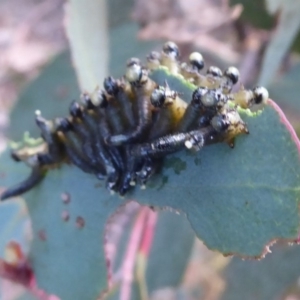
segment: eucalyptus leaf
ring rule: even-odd
[[[264,252],[266,245],[277,239],[296,239],[299,226],[299,180],[300,176],[299,145],[290,126],[278,108],[271,102],[263,112],[253,116],[245,111],[241,113],[249,128],[250,135],[237,137],[235,149],[231,149],[225,144],[210,145],[197,153],[183,151],[167,157],[161,172],[148,183],[146,191],[137,187],[124,198],[109,193],[104,187],[104,183],[70,165],[64,165],[57,169],[49,171],[44,181],[37,187],[24,195],[32,222],[34,240],[29,256],[40,288],[65,300],[72,299],[96,299],[107,286],[106,263],[103,247],[106,222],[114,211],[126,201],[134,199],[141,204],[164,208],[169,207],[178,211],[187,216],[197,236],[211,249],[217,250],[224,254],[236,254],[248,257],[258,257]],[[29,173],[28,167],[11,161],[8,151],[0,159],[0,186],[10,186],[24,179]],[[163,84],[166,79],[172,89],[176,89],[186,101],[190,101],[190,96],[194,87],[177,77],[173,77],[163,72],[158,72],[151,75]],[[54,100],[46,101],[46,91],[53,92],[53,85],[48,86],[44,77],[45,85],[34,83],[39,92],[35,95],[33,87],[31,98],[45,108],[50,112]],[[12,121],[15,128],[20,127],[19,132],[32,127],[33,123],[23,121],[22,116],[27,117],[27,112],[21,111],[19,106]],[[68,110],[66,103],[64,110],[60,107],[59,114],[66,115]],[[61,74],[56,72],[53,66],[52,71],[59,83]],[[68,194],[71,200],[69,204],[65,204],[62,200]],[[33,101],[30,111],[36,109]],[[30,105],[20,102],[25,107]],[[31,112],[27,118],[32,118]]]
[[[108,27],[106,1],[102,0],[84,0],[86,1],[69,0],[66,6],[65,27],[72,53],[72,58],[77,74],[80,86],[82,90],[92,91],[99,83],[103,81],[108,72]]]
[[[64,299],[93,299],[108,285],[104,271],[106,265],[102,244],[106,221],[119,205],[130,199],[134,199],[142,204],[160,207],[170,207],[187,215],[196,234],[211,249],[217,250],[225,254],[237,254],[250,257],[258,257],[263,253],[266,245],[277,239],[296,239],[299,225],[299,183],[300,173],[298,144],[293,140],[289,126],[279,113],[270,105],[261,113],[253,117],[245,113],[241,115],[247,123],[251,134],[237,138],[235,150],[224,144],[219,144],[207,147],[198,153],[182,152],[166,157],[162,172],[149,182],[146,190],[136,189],[124,199],[109,194],[93,176],[84,173],[72,166],[65,165],[58,169],[51,170],[43,182],[36,188],[25,195],[33,225],[34,239],[30,255],[39,286],[47,292],[53,293]],[[19,181],[27,175],[29,170],[25,166],[11,162],[7,156],[1,158],[1,171],[6,174],[1,180],[1,185],[9,185]],[[66,208],[61,199],[62,193],[69,193],[71,201]],[[62,216],[66,210],[71,218],[66,222]],[[85,224],[81,229],[77,217],[81,217]],[[81,285],[73,285],[80,280]]]

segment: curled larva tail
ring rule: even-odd
[[[12,197],[15,197],[25,193],[30,190],[41,182],[44,178],[46,174],[45,170],[44,170],[38,166],[33,168],[32,168],[31,172],[28,178],[12,187],[6,190],[1,194],[0,198],[2,201]]]

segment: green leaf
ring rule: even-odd
[[[298,205],[299,193],[299,152],[285,124],[281,122],[277,111],[269,106],[257,117],[243,116],[249,127],[251,135],[238,138],[234,151],[224,144],[212,145],[193,155],[187,152],[178,153],[167,158],[162,173],[150,182],[146,191],[136,188],[132,195],[128,195],[128,199],[136,199],[139,203],[161,207],[171,207],[186,214],[199,238],[210,248],[226,254],[237,253],[244,256],[259,256],[264,250],[265,245],[278,238],[296,239],[299,225]],[[65,299],[73,299],[75,294],[92,300],[107,285],[102,275],[106,265],[101,244],[106,220],[117,207],[126,200],[109,194],[104,188],[99,188],[99,182],[92,176],[85,174],[71,166],[64,166],[50,172],[44,182],[25,196],[33,224],[34,240],[30,256],[40,287]],[[19,181],[27,175],[28,170],[25,166],[16,164],[4,156],[1,160],[1,171],[6,173],[6,177],[1,179],[1,185],[9,185]],[[71,195],[71,203],[66,207],[61,200],[61,194],[66,192]],[[79,229],[76,225],[76,219],[80,215],[85,221],[85,228]],[[70,213],[70,220],[66,223],[61,216],[65,209]],[[80,279],[81,285],[73,284]]]
[[[272,248],[272,254],[268,255],[263,261],[242,261],[235,257],[230,263],[225,270],[224,275],[226,282],[226,289],[221,299],[224,300],[240,300],[242,294],[244,300],[250,300],[254,299],[258,300],[275,299],[285,299],[284,295],[299,280],[300,246],[288,247],[281,246]]]
[[[82,90],[93,91],[97,85],[103,81],[108,72],[108,31],[107,18],[106,1],[100,0],[84,0],[86,1],[69,0],[66,6],[65,26],[71,49],[73,61],[74,65],[75,65],[78,78]]]
[[[42,184],[25,196],[33,226],[34,238],[30,256],[39,287],[49,293],[57,295],[63,299],[95,299],[107,285],[105,270],[106,266],[102,244],[106,221],[118,206],[129,199],[134,199],[143,204],[161,207],[171,207],[187,215],[196,234],[209,248],[217,250],[225,254],[237,253],[244,256],[257,257],[263,252],[266,244],[278,238],[296,239],[299,225],[298,203],[299,195],[299,151],[287,123],[273,106],[268,106],[263,113],[253,117],[243,113],[243,119],[248,123],[250,135],[237,138],[235,150],[230,149],[224,144],[210,146],[195,154],[183,152],[170,156],[166,159],[162,173],[150,182],[146,190],[137,189],[125,199],[110,195],[93,176],[85,174],[74,167],[65,165],[58,169],[50,171]],[[9,186],[25,178],[30,170],[23,165],[12,162],[6,153],[0,159],[0,171],[7,176],[0,177],[0,185]],[[184,98],[189,99],[192,87],[188,87],[176,78],[166,77],[170,86],[184,92]],[[38,89],[43,88],[36,97],[41,100],[40,104],[50,109],[52,100],[47,103],[46,92],[54,91],[45,83],[41,86],[35,83]],[[13,119],[15,129],[19,121],[19,132],[34,125],[32,121],[23,123],[22,116],[27,116],[26,112],[19,112],[18,119]],[[61,194],[66,192],[71,195],[71,202],[67,205],[62,203]],[[84,228],[78,228],[78,216],[85,220]],[[64,108],[58,112],[64,116],[68,112],[67,103]],[[57,82],[61,82],[60,74],[53,69]],[[64,221],[62,216],[68,212],[70,216],[69,222]],[[36,95],[32,92],[34,100]]]

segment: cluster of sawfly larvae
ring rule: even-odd
[[[91,94],[83,93],[79,102],[73,101],[69,108],[68,117],[45,120],[40,111],[36,111],[36,123],[41,132],[42,142],[34,146],[26,146],[12,150],[12,159],[24,162],[32,169],[29,177],[19,184],[8,189],[1,195],[1,200],[27,192],[35,186],[44,178],[47,171],[64,163],[70,163],[87,173],[94,174],[99,180],[106,180],[106,186],[109,191],[123,195],[137,185],[144,187],[151,176],[160,171],[164,156],[185,149],[197,151],[207,145],[224,142],[233,148],[235,136],[249,133],[246,125],[238,113],[238,107],[249,108],[254,105],[267,103],[268,91],[260,86],[248,91],[241,86],[237,92],[232,93],[232,88],[239,80],[239,71],[234,67],[230,67],[223,71],[213,65],[207,68],[206,74],[203,74],[204,62],[201,54],[195,51],[191,54],[187,63],[180,63],[177,45],[172,42],[166,42],[160,52],[150,52],[144,65],[136,58],[128,59],[125,75],[119,79],[108,77],[104,79],[103,89],[98,89]],[[196,86],[189,103],[183,102],[184,95],[169,87],[167,79],[164,85],[158,85],[151,77],[151,73],[158,69],[167,69],[166,73],[180,77]]]

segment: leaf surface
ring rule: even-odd
[[[297,282],[299,278],[299,267],[300,249],[299,245],[293,247],[289,247],[281,245],[273,248],[272,250],[272,254],[268,255],[263,261],[243,261],[237,258],[234,258],[227,267],[224,272],[224,277],[226,281],[226,288],[222,297],[220,298],[223,300],[240,300],[243,294],[243,299],[248,300],[257,299],[255,300],[276,299],[287,299],[285,295],[289,292],[297,291],[298,287]]]

